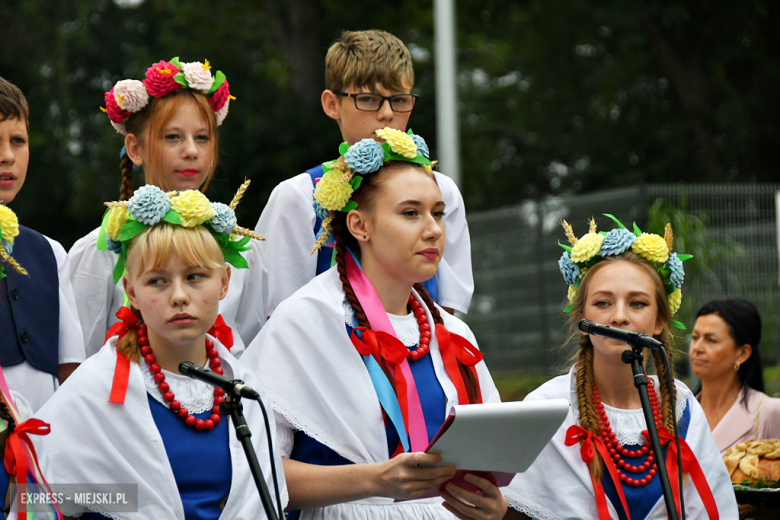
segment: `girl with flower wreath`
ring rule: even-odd
[[[630,365],[621,361],[621,353],[629,348],[624,342],[578,332],[579,349],[569,373],[552,379],[527,396],[527,400],[565,398],[571,403],[569,414],[553,438],[527,471],[516,476],[505,493],[511,507],[535,519],[667,519],[666,508],[657,474],[658,464],[666,465],[679,514],[680,505],[677,465],[682,463],[686,519],[738,518],[736,502],[730,481],[701,408],[689,389],[681,381],[669,386],[668,375],[672,371],[671,324],[685,328],[671,318],[680,306],[684,272],[682,262],[691,256],[672,253],[673,239],[671,225],[667,224],[664,237],[641,232],[635,223],[633,233],[610,215],[620,228],[598,234],[595,221],[591,219],[589,233],[578,240],[567,222],[562,222],[570,244],[558,262],[569,290],[571,325],[576,332],[578,321],[582,319],[654,337],[663,344],[671,364],[667,367],[659,350],[651,351],[657,375],[649,377],[648,391],[666,460],[655,460],[646,435],[647,427]],[[673,413],[678,421],[682,457],[678,457],[674,437]]]
[[[228,82],[221,70],[212,75],[208,61],[185,63],[174,57],[171,61],[161,61],[149,67],[143,81],[129,79],[119,81],[104,95],[107,116],[114,129],[125,136],[121,159],[122,175],[121,200],[129,200],[133,194],[133,171],[142,168],[145,185],[134,193],[146,198],[151,187],[159,187],[165,191],[205,189],[213,178],[218,156],[218,129],[227,115],[231,99]],[[122,285],[112,280],[117,258],[108,249],[117,247],[115,243],[104,244],[98,240],[99,228],[74,243],[69,253],[72,283],[88,356],[94,354],[102,345],[106,332],[116,320],[115,314],[123,303]],[[240,356],[246,342],[255,337],[266,318],[262,293],[264,262],[260,247],[254,247],[247,253],[248,271],[236,273],[231,279],[228,294],[220,305],[220,312],[228,326],[235,329],[233,352]]]
[[[499,396],[469,328],[461,320],[441,310],[420,285],[435,273],[442,256],[445,239],[442,218],[445,206],[427,159],[419,154],[415,141],[420,137],[383,129],[384,145],[367,138],[351,146],[344,143],[333,173],[324,175],[315,192],[316,209],[324,218],[315,248],[333,241],[337,264],[282,302],[241,360],[262,382],[277,414],[277,446],[284,460],[292,512],[290,518],[432,519],[437,518],[503,518],[507,504],[497,487],[487,480],[470,474],[466,479],[478,494],[444,482],[452,478],[456,468],[436,465],[440,455],[421,453],[439,429],[451,405],[500,401]]]
[[[241,256],[254,232],[237,226],[234,211],[224,204],[212,203],[197,190],[169,193],[150,186],[142,198],[137,192],[129,201],[110,203],[112,213],[126,213],[122,227],[101,226],[102,232],[120,246],[119,269],[130,306],[120,308],[119,320],[108,332],[105,345],[79,368],[36,416],[51,424],[51,436],[35,442],[42,466],[51,483],[138,484],[138,512],[122,512],[109,505],[92,504],[84,518],[145,519],[264,519],[263,508],[242,447],[229,418],[220,415],[219,406],[225,399],[223,390],[179,374],[178,366],[185,359],[232,379],[241,379],[254,388],[258,383],[217,337],[207,332],[218,317],[219,302],[228,294],[231,268],[246,267]],[[259,405],[246,402],[244,412],[258,459],[275,507],[286,505],[287,497],[281,460],[268,453],[267,435],[275,435],[274,416],[269,414],[270,431],[266,430]],[[65,514],[77,515],[71,502],[61,504]]]

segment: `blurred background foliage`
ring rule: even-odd
[[[642,182],[764,182],[777,179],[779,103],[776,94],[780,71],[780,4],[769,0],[734,2],[715,0],[586,2],[581,0],[458,0],[457,5],[459,86],[464,198],[470,211],[494,208],[549,194],[587,191]],[[407,43],[415,61],[416,91],[421,97],[409,125],[427,139],[436,155],[433,26],[433,1],[355,3],[338,0],[69,0],[65,2],[27,0],[0,3],[3,32],[0,75],[21,87],[31,105],[31,164],[25,187],[13,205],[22,222],[57,239],[67,247],[98,224],[103,201],[119,197],[121,137],[113,131],[102,111],[103,95],[118,79],[141,78],[149,64],[179,55],[184,62],[207,59],[226,74],[237,100],[220,132],[221,158],[217,178],[207,194],[226,201],[246,176],[254,182],[239,211],[239,220],[252,227],[275,184],[335,155],[341,134],[319,107],[325,52],[342,31],[375,28],[391,31]]]

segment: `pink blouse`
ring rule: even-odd
[[[741,391],[736,401],[714,429],[712,433],[721,454],[731,447],[738,443],[745,441],[780,438],[780,399],[771,397],[761,392],[748,388],[747,410],[742,401],[743,394]],[[756,415],[758,411],[758,434],[756,437]]]

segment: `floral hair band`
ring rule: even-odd
[[[185,227],[205,225],[219,243],[226,262],[239,269],[248,267],[248,263],[240,253],[248,251],[250,238],[265,240],[263,236],[249,229],[238,226],[234,211],[250,183],[247,179],[242,185],[229,205],[209,201],[207,197],[197,190],[176,191],[166,193],[155,185],[145,185],[138,189],[128,201],[105,202],[109,209],[104,217],[98,237],[97,246],[99,250],[110,250],[120,256],[113,273],[114,284],[118,283],[124,272],[129,242],[144,230],[162,221]]]
[[[374,133],[386,142],[382,144],[373,139],[364,139],[351,146],[345,141],[339,146],[340,159],[323,165],[324,171],[322,178],[318,180],[314,193],[313,205],[316,213],[323,222],[312,250],[312,255],[324,245],[333,246],[331,227],[337,211],[346,212],[359,208],[357,202],[351,199],[353,194],[360,186],[364,176],[376,173],[387,161],[404,161],[422,165],[428,172],[433,173],[429,157],[429,149],[425,141],[421,136],[413,134],[411,128],[407,133],[387,127]]]
[[[682,296],[681,289],[684,279],[683,261],[690,259],[692,255],[682,255],[672,252],[673,236],[671,224],[666,224],[664,237],[655,234],[643,233],[634,222],[632,233],[614,215],[604,214],[617,224],[619,228],[606,232],[597,232],[595,221],[591,218],[589,222],[589,232],[578,240],[571,226],[564,220],[562,224],[570,245],[558,244],[565,250],[558,262],[560,270],[569,288],[567,297],[570,302],[564,312],[571,312],[573,299],[585,273],[596,264],[608,256],[617,256],[629,250],[649,261],[656,269],[664,284],[672,317],[676,314],[681,304]],[[672,325],[684,330],[685,326],[680,321],[672,320]]]
[[[213,77],[210,71],[211,67],[207,59],[204,63],[198,62],[182,63],[177,56],[169,61],[161,61],[148,68],[143,81],[128,79],[117,82],[113,88],[104,95],[106,107],[100,109],[106,113],[112,125],[119,133],[126,135],[125,122],[129,116],[142,110],[148,105],[151,97],[160,98],[182,88],[193,89],[205,95],[215,113],[217,126],[221,125],[228,113],[230,101],[236,99],[229,93],[229,85],[224,74],[218,70]]]
[[[14,270],[23,275],[28,275],[27,271],[17,262],[11,256],[15,237],[19,235],[19,225],[17,216],[10,208],[0,203],[0,259],[6,264],[12,267]],[[0,265],[0,279],[6,277],[4,265]]]

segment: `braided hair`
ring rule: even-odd
[[[347,276],[346,263],[347,248],[351,249],[356,255],[360,256],[360,245],[353,235],[349,232],[346,222],[347,213],[336,212],[333,224],[332,231],[335,243],[337,268],[344,293],[348,302],[352,305],[356,318],[360,326],[371,329],[371,326]],[[354,193],[352,198],[363,208],[369,209],[373,208],[375,196],[380,187],[383,180],[394,172],[407,167],[419,168],[423,172],[423,168],[412,163],[402,162],[389,162],[374,174],[365,176],[359,189]],[[462,376],[470,403],[476,403],[479,395],[478,382],[473,372],[458,360],[458,366]],[[439,310],[430,296],[420,283],[416,283],[413,287],[418,293],[431,313],[434,323],[444,325],[443,319]],[[390,372],[384,360],[380,356],[380,365],[395,389],[394,377],[390,377]]]
[[[600,427],[599,417],[593,401],[594,374],[593,365],[594,348],[589,336],[578,333],[577,324],[584,311],[586,297],[590,280],[595,272],[614,262],[626,261],[644,268],[654,281],[656,299],[658,310],[658,320],[664,324],[661,333],[654,337],[662,343],[669,359],[669,367],[665,364],[662,353],[655,350],[651,351],[659,382],[661,407],[663,425],[674,435],[672,399],[676,400],[676,386],[669,386],[669,373],[673,375],[673,357],[671,345],[672,338],[670,328],[671,314],[663,282],[652,264],[635,253],[629,251],[621,255],[607,257],[595,265],[584,275],[572,302],[572,309],[570,317],[573,334],[579,334],[578,350],[575,359],[577,365],[576,378],[577,401],[580,426],[597,437]],[[597,450],[594,458],[590,465],[591,476],[599,480],[603,472],[604,463]]]

